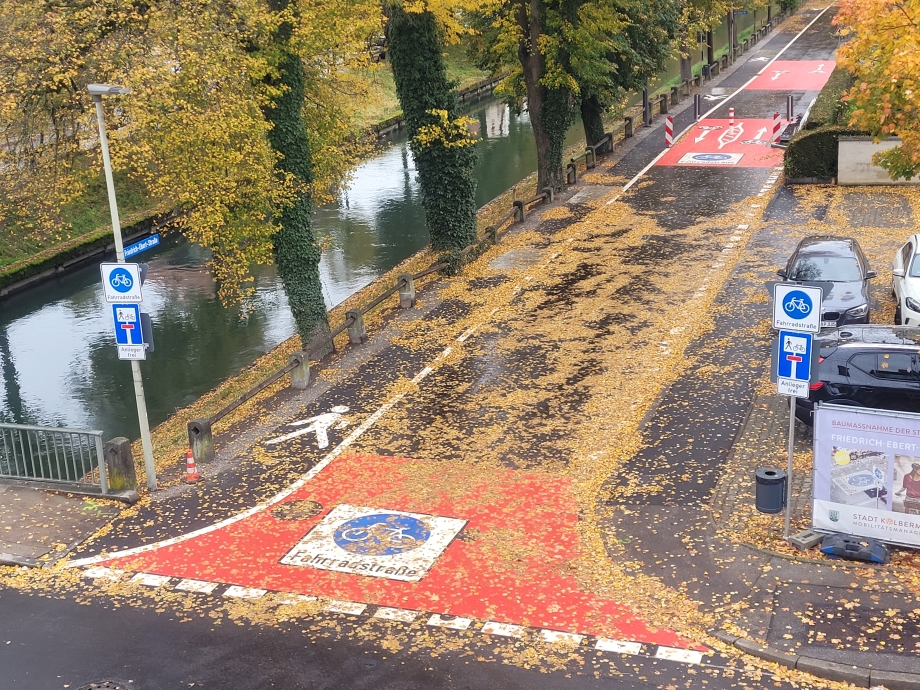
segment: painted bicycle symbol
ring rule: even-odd
[[[784,308],[787,313],[790,313],[794,311],[799,311],[802,315],[806,315],[811,311],[811,307],[804,298],[800,298],[792,297],[784,304]]]
[[[373,556],[394,555],[420,547],[430,538],[431,532],[422,521],[410,516],[388,513],[363,516],[346,521],[337,527],[333,536],[335,543],[341,548],[351,553]]]

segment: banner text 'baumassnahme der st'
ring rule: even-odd
[[[920,415],[910,413],[869,411],[851,407],[821,406],[815,412],[814,439],[814,491],[813,524],[816,528],[860,536],[870,537],[897,544],[920,546]]]

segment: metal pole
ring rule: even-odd
[[[792,121],[794,117],[794,113],[793,96],[791,95],[787,95],[787,101],[786,105],[787,115],[786,117],[788,121]]]
[[[110,209],[117,262],[125,263],[119,216],[117,207],[112,169],[107,140],[102,103],[102,97],[94,94],[92,97],[95,105],[97,121]],[[141,437],[148,488],[152,491],[157,491],[157,481],[143,386],[139,362],[132,359],[131,364]]]
[[[784,539],[788,541],[790,534],[791,506],[792,498],[792,482],[794,441],[795,423],[796,397],[790,396],[790,414],[789,427],[788,450],[788,462],[786,478],[786,501],[785,522]]]

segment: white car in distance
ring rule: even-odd
[[[903,246],[896,252],[892,267],[892,293],[897,301],[894,321],[895,325],[920,325],[920,257],[918,257],[918,246],[920,246],[920,233],[911,236]]]

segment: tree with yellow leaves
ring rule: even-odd
[[[920,0],[842,0],[835,22],[840,28],[840,34],[850,38],[838,51],[837,61],[854,75],[856,82],[846,97],[852,108],[850,123],[881,138],[899,136],[901,145],[876,155],[878,164],[885,168],[893,179],[908,179],[920,173],[920,38]]]
[[[324,199],[344,180],[358,146],[349,111],[362,90],[349,67],[367,59],[366,42],[381,26],[380,4],[367,0],[9,0],[0,4],[0,207],[4,218],[32,222],[35,231],[65,222],[58,210],[100,171],[92,105],[84,87],[91,82],[112,82],[131,87],[132,95],[106,101],[115,167],[144,183],[151,197],[167,199],[179,211],[183,234],[213,251],[211,266],[224,302],[243,301],[251,291],[249,265],[276,260],[305,348],[329,334],[317,267],[321,253],[311,229],[313,199]]]

